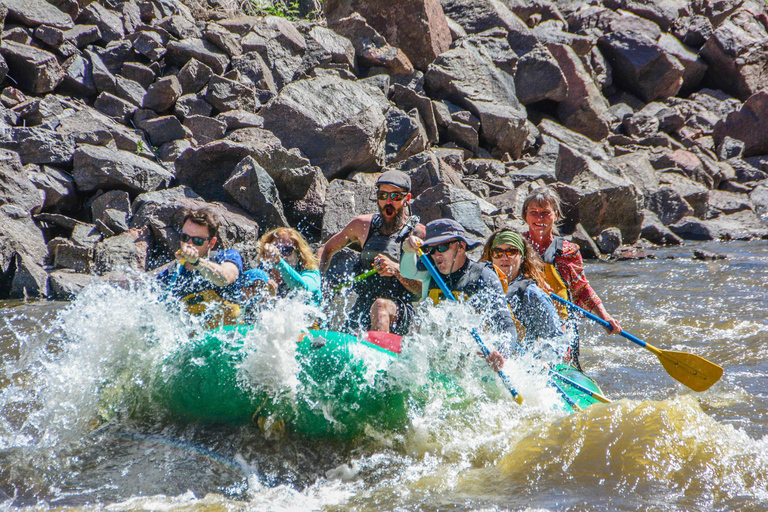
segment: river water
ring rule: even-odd
[[[490,380],[482,363],[471,367],[464,378],[469,398],[457,403],[440,396],[412,415],[409,428],[393,432],[370,430],[352,441],[306,440],[276,431],[263,432],[255,426],[231,427],[191,426],[134,414],[143,407],[140,392],[151,380],[157,359],[200,327],[163,306],[153,292],[141,282],[129,290],[98,285],[71,302],[0,303],[0,504],[7,508],[26,510],[202,511],[247,510],[768,510],[768,241],[694,244],[655,251],[656,260],[587,264],[588,277],[613,314],[628,331],[660,348],[694,353],[725,367],[724,377],[707,392],[695,393],[669,377],[654,355],[583,320],[582,366],[615,402],[595,405],[573,415],[562,412],[556,393],[512,361],[506,366],[525,402],[519,406]],[[288,303],[265,316],[259,348],[265,358],[250,363],[249,374],[283,385],[291,385],[291,348],[308,312]],[[404,379],[418,383],[421,369],[445,349],[446,329],[473,322],[472,315],[445,309],[433,312],[409,349],[414,365]],[[728,259],[704,262],[691,259],[694,247],[726,254]]]

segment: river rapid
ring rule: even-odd
[[[156,292],[140,280],[129,289],[100,285],[84,291],[74,302],[0,302],[0,505],[14,510],[207,511],[326,510],[330,511],[421,510],[768,510],[768,241],[701,243],[654,251],[656,260],[587,264],[588,277],[614,317],[630,332],[658,348],[695,353],[725,367],[723,378],[706,392],[695,393],[670,377],[653,354],[583,319],[581,364],[614,402],[595,405],[572,415],[563,411],[556,393],[540,378],[525,371],[526,361],[509,361],[506,368],[525,402],[518,406],[479,359],[466,366],[462,381],[466,393],[461,401],[435,393],[426,407],[412,413],[410,427],[397,431],[368,430],[354,440],[305,440],[276,428],[181,425],[147,413],[146,394],[159,360],[201,326],[163,305]],[[259,355],[244,361],[244,375],[274,388],[295,388],[294,340],[315,312],[288,302],[263,316],[261,333],[250,340]],[[470,311],[440,307],[423,317],[420,333],[406,340],[399,378],[403,386],[422,386],[425,369],[436,364],[452,365],[454,355],[473,352],[472,340],[457,334],[478,320]],[[694,247],[728,255],[726,260],[692,260]]]

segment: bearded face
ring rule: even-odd
[[[391,233],[399,229],[403,225],[405,218],[405,206],[410,198],[410,194],[406,191],[390,185],[381,185],[377,193],[378,205],[379,211],[383,219],[383,230],[387,233]]]

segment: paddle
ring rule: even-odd
[[[574,381],[550,369],[549,372],[551,375],[556,377],[578,390],[599,401],[603,403],[612,403],[612,401],[606,397],[589,389]],[[559,391],[562,390],[555,384]]]
[[[655,354],[669,375],[693,390],[699,392],[707,390],[720,379],[723,373],[722,367],[699,356],[683,352],[675,351],[661,350],[622,330],[620,335]],[[553,299],[581,313],[602,326],[611,329],[610,323],[583,309],[555,294],[550,294]]]
[[[417,252],[420,259],[429,272],[432,278],[438,285],[447,299],[455,302],[457,301],[455,297],[450,291],[434,266],[422,249],[418,247]],[[497,373],[518,404],[522,404],[523,400],[521,396],[516,391],[510,379],[503,370],[499,369]],[[470,332],[478,345],[484,357],[488,358],[490,351],[474,327]]]
[[[337,292],[342,289],[355,283],[363,280],[369,277],[378,272],[378,270],[374,268],[364,273],[354,277],[353,279],[347,281],[335,286],[332,288],[333,292]]]

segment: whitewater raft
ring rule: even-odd
[[[285,423],[290,431],[309,438],[337,437],[348,438],[358,435],[368,427],[378,430],[401,430],[409,424],[409,412],[423,407],[427,396],[414,389],[401,387],[387,374],[387,369],[399,357],[401,337],[386,333],[369,332],[360,337],[328,330],[310,330],[302,334],[296,348],[299,385],[291,397],[255,387],[242,376],[241,368],[245,358],[244,335],[256,327],[237,325],[210,331],[180,347],[163,361],[162,375],[153,385],[153,402],[177,422],[212,424],[244,424],[280,421]],[[591,391],[602,393],[596,383],[573,367],[562,365],[555,368],[557,372]],[[586,393],[562,382],[560,387],[581,410],[597,401]],[[441,386],[456,386],[448,375],[430,375],[430,379]],[[564,400],[564,408],[572,411],[572,406]]]

